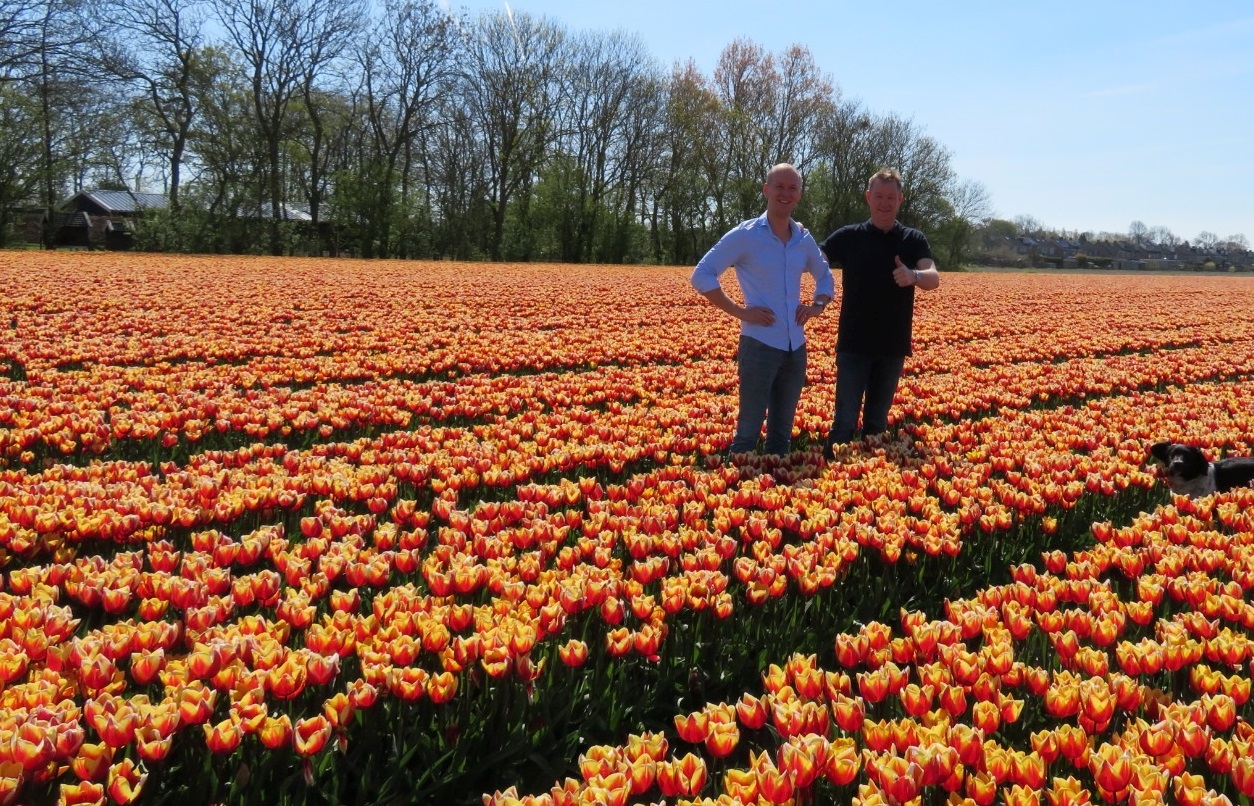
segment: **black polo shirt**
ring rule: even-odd
[[[898,287],[892,277],[897,255],[908,268],[916,268],[919,260],[933,257],[926,236],[919,230],[896,223],[890,231],[884,232],[868,221],[841,227],[819,245],[833,268],[842,267],[842,294],[836,350],[883,357],[910,356],[915,286]]]

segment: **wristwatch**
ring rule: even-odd
[[[823,310],[826,306],[830,300],[817,300],[817,299],[812,302],[812,306],[816,306]]]

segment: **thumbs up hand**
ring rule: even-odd
[[[893,271],[893,279],[899,287],[907,287],[916,284],[918,279],[917,271],[906,266],[902,261],[900,256],[895,256],[895,267]]]

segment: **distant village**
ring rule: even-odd
[[[1212,246],[1193,246],[1186,242],[1169,245],[1125,238],[1105,237],[1090,239],[1084,236],[1073,239],[1052,236],[1046,233],[1019,236],[991,235],[985,231],[980,249],[973,256],[972,263],[1002,267],[1111,270],[1118,271],[1174,271],[1229,272],[1254,271],[1254,252],[1235,243],[1218,243]]]

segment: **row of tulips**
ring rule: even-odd
[[[42,459],[134,454],[136,458],[172,456],[174,448],[241,447],[257,440],[281,441],[294,447],[358,433],[399,430],[428,423],[486,423],[537,411],[591,410],[591,415],[631,413],[647,419],[656,407],[687,403],[689,418],[723,419],[727,392],[735,386],[734,366],[725,361],[684,366],[610,367],[579,372],[530,375],[474,375],[456,380],[424,381],[390,379],[352,384],[325,383],[306,389],[268,385],[258,389],[229,376],[211,385],[182,387],[175,393],[144,388],[134,381],[93,380],[33,388],[11,389],[0,422],[0,455],[21,468]],[[1108,394],[1115,391],[1227,378],[1254,360],[1254,338],[1227,343],[1222,351],[1203,346],[1123,355],[1059,359],[1052,363],[1018,363],[931,372],[916,368],[902,388],[898,418],[919,422],[983,414],[1004,407],[1020,408],[1054,400]],[[825,363],[812,372],[814,393],[806,398],[801,427],[805,433],[822,433],[831,417],[832,368]],[[163,381],[174,388],[178,378]]]
[[[542,794],[519,796],[516,787],[483,797],[486,805],[603,803],[774,804],[851,801],[862,805],[944,801],[951,804],[1231,803],[1254,797],[1254,707],[1250,703],[1254,606],[1248,601],[1254,545],[1254,492],[1247,488],[1200,502],[1178,499],[1121,527],[1094,522],[1095,547],[1069,556],[1054,550],[1043,555],[1043,569],[1027,564],[1015,567],[1011,583],[986,588],[970,599],[948,602],[943,618],[905,610],[896,625],[876,621],[835,637],[830,666],[797,654],[762,673],[763,690],[675,717],[672,731],[630,736],[625,744],[591,746],[578,758],[580,778],[568,778]]]
[[[594,409],[573,400],[563,414],[528,411],[470,427],[428,427],[388,432],[378,439],[332,444],[302,452],[285,450],[284,442],[263,448],[272,460],[282,452],[285,464],[301,464],[306,456],[317,462],[326,454],[384,456],[394,462],[401,451],[408,469],[393,477],[421,488],[430,476],[438,476],[434,489],[442,484],[460,488],[463,483],[502,486],[552,474],[605,467],[614,474],[641,460],[667,461],[669,456],[716,453],[726,447],[726,394],[705,393],[660,395],[637,405],[610,404]],[[1124,359],[1111,359],[1101,375],[1095,362],[1072,374],[1056,368],[1061,381],[1015,380],[1004,374],[965,383],[965,396],[952,383],[953,375],[941,375],[934,390],[920,388],[929,378],[914,377],[901,392],[901,412],[917,414],[906,422],[929,422],[941,415],[1052,401],[1069,389],[1073,397],[1110,393],[1145,377],[1148,385],[1193,382],[1230,374],[1232,365],[1247,365],[1249,357],[1235,344],[1227,351],[1189,351],[1193,364],[1182,364],[1177,350],[1161,361],[1157,356],[1136,356],[1133,368],[1120,369]],[[45,496],[43,502],[26,488],[41,489],[67,475],[66,467],[55,467],[44,473],[13,472],[0,474],[11,492],[10,504],[0,511],[0,542],[8,535],[3,520],[29,530],[34,519],[65,521],[67,514],[57,495]],[[822,433],[829,416],[825,392],[816,392],[803,408],[801,426],[808,433]],[[118,471],[116,462],[68,472],[73,477],[106,484]],[[207,472],[215,473],[221,452],[207,451],[189,459],[191,469],[210,459]],[[60,524],[50,530],[92,537],[92,528]],[[410,415],[393,407],[391,413],[372,422],[400,422]],[[144,474],[143,464],[120,468],[124,475]],[[608,381],[591,387],[590,395],[599,395],[614,385]],[[255,445],[232,452],[251,456]],[[510,405],[521,408],[523,397],[515,395]],[[184,526],[205,522],[202,514]],[[39,539],[26,534],[23,543]],[[162,491],[178,484],[162,483]],[[311,490],[287,490],[298,495]],[[1036,375],[1051,374],[1037,367]]]
[[[0,456],[27,469],[45,461],[84,461],[105,455],[158,460],[196,450],[239,447],[257,439],[282,440],[295,446],[432,422],[483,420],[545,406],[554,410],[611,403],[647,406],[658,390],[708,391],[722,399],[735,382],[729,357],[735,338],[710,339],[710,330],[729,329],[715,311],[683,296],[678,303],[686,315],[651,324],[646,314],[663,305],[604,306],[599,320],[560,318],[536,330],[540,301],[568,294],[580,300],[606,293],[604,271],[563,272],[539,283],[530,269],[522,292],[484,328],[452,292],[441,306],[412,305],[432,288],[469,286],[474,280],[442,268],[402,274],[397,263],[370,275],[340,273],[344,292],[317,302],[274,291],[284,277],[297,289],[317,264],[294,264],[284,276],[259,281],[256,266],[189,260],[175,272],[160,258],[128,259],[127,272],[106,255],[83,260],[74,291],[104,297],[95,309],[50,301],[45,285],[69,282],[55,257],[26,258],[10,305],[15,339],[3,349],[25,368],[23,379],[0,384]],[[1162,307],[1147,314],[1142,296],[1125,312],[1105,311],[1113,326],[1096,330],[1082,327],[1087,311],[1032,310],[1023,284],[1005,286],[973,306],[965,293],[923,306],[919,339],[928,345],[911,363],[918,380],[903,391],[906,419],[962,416],[1060,395],[1103,394],[1110,389],[1219,376],[1244,363],[1204,367],[1197,360],[1217,338],[1198,323],[1202,297],[1173,290],[1155,298]],[[217,336],[210,340],[187,331],[188,310],[209,282],[230,282],[252,293],[197,316]],[[661,269],[638,272],[624,282],[635,297],[674,300],[683,276]],[[806,433],[830,418],[831,362],[815,362],[811,410]],[[1249,343],[1249,326],[1235,304],[1223,340]],[[813,328],[817,355],[830,350],[834,321],[823,319]],[[362,282],[396,286],[386,301]],[[1127,352],[1154,356],[1148,364],[1131,355],[1111,367],[1111,357]],[[131,305],[131,314],[119,315],[125,297],[155,300]],[[382,310],[345,301],[364,298],[386,303]],[[986,314],[1014,307],[1015,319]],[[1075,288],[1041,294],[1044,299],[1075,292]],[[569,371],[599,363],[601,370]],[[1209,278],[1202,287],[1232,280]],[[933,333],[930,316],[944,324]]]
[[[998,443],[982,435],[987,426],[977,422],[932,429],[945,442],[917,442],[910,458],[881,451],[850,460],[805,484],[786,486],[746,468],[667,467],[608,487],[593,479],[520,485],[515,502],[482,502],[470,511],[435,503],[427,513],[398,501],[383,524],[375,513],[353,514],[322,498],[313,515],[301,518],[299,543],[273,525],[234,539],[217,530],[193,531],[184,550],[148,531],[145,552],[119,552],[107,565],[99,556],[9,573],[14,606],[13,664],[5,668],[10,684],[29,676],[32,661],[75,681],[78,696],[95,698],[162,681],[168,709],[191,691],[229,694],[251,679],[261,701],[288,702],[338,676],[341,658],[356,657],[365,691],[447,703],[468,666],[531,685],[544,669],[531,655],[537,644],[555,643],[568,619],[593,610],[604,624],[604,650],[611,656],[656,660],[675,613],[706,610],[728,620],[737,606],[761,605],[795,590],[811,596],[845,577],[842,571],[869,548],[891,564],[906,554],[958,555],[963,534],[993,533],[1040,514],[1038,499],[1024,500],[989,481],[1012,476],[1016,466],[989,454],[987,441],[1008,452],[1025,441]],[[1107,467],[1038,445],[1023,457],[1051,469],[1048,482],[1066,488],[1095,476],[1109,484],[1108,494],[1153,481],[1127,452],[1110,451]],[[1031,427],[1011,425],[1010,433],[1064,434],[1078,431],[1076,409],[1024,413]],[[220,753],[237,750],[248,723],[236,708],[206,737]],[[69,609],[53,603],[64,600],[119,619],[78,639]],[[559,645],[561,661],[576,666],[587,661],[589,644],[575,638]],[[773,625],[763,623],[742,632],[759,640]],[[261,462],[273,475],[284,464],[262,454]],[[245,608],[264,608],[271,616],[235,615]],[[113,735],[124,747],[136,739],[124,730]],[[1128,413],[1142,410],[1142,401],[1128,400]],[[424,555],[433,530],[439,543]]]
[[[423,428],[295,452],[280,443],[196,454],[182,467],[165,462],[155,471],[145,463],[114,462],[79,468],[57,466],[40,473],[0,472],[0,549],[30,557],[47,548],[68,558],[77,542],[122,537],[172,525],[185,529],[238,522],[243,516],[277,511],[294,512],[323,496],[337,503],[365,504],[378,515],[399,501],[429,496],[455,504],[462,496],[483,495],[483,487],[499,490],[505,499],[511,486],[574,473],[619,474],[646,461],[683,463],[725,448],[726,428],[712,396],[704,409],[687,400],[602,410],[577,408],[562,415],[526,413],[470,428]],[[1216,439],[1224,433],[1198,413],[1200,408],[1214,408],[1231,423],[1227,430],[1237,437],[1244,432],[1248,397],[1241,384],[1216,384],[1186,404],[1171,400],[1174,394],[1099,399],[1099,404],[1061,410],[1080,412],[1064,457],[1052,460],[1074,465],[1069,476],[1052,467],[1056,485],[1072,484],[1065,497],[1077,500],[1076,481],[1110,485],[1110,479],[1096,480],[1086,466],[1097,460],[1087,454],[1100,444],[1122,449],[1123,470],[1143,463],[1145,442],[1188,429],[1220,446],[1234,441]],[[922,450],[936,453],[923,469],[942,478],[934,493],[949,500],[957,494],[940,485],[954,486],[952,457],[960,453],[973,467],[1012,471],[1021,438],[1014,433],[995,466],[982,461],[984,430],[1032,432],[1043,414],[1008,408],[1002,417],[955,421],[958,438],[949,438],[945,425],[908,425]],[[1150,404],[1162,417],[1176,413],[1180,423],[1139,425],[1135,408]],[[1099,437],[1116,415],[1124,422],[1117,432],[1125,445],[1113,445]],[[1119,414],[1108,410],[1100,400],[1139,401]],[[813,475],[816,465],[802,462],[796,469],[800,475]],[[971,487],[985,484],[986,475],[968,480]],[[1227,353],[1213,360],[1218,366],[1233,357]],[[1049,497],[1059,499],[1065,494],[1058,488]]]
[[[398,419],[369,437],[334,441],[339,425],[306,449],[277,441],[210,450],[200,443],[155,463],[109,460],[120,446],[109,444],[98,463],[0,471],[0,535],[9,559],[0,606],[4,662],[2,789],[10,800],[60,790],[67,799],[126,801],[173,788],[178,775],[203,775],[200,797],[225,797],[244,769],[276,775],[293,762],[299,777],[267,792],[323,793],[365,762],[388,765],[413,752],[412,769],[480,770],[472,738],[535,741],[537,719],[601,739],[657,720],[676,690],[743,691],[744,676],[797,651],[831,653],[831,636],[902,605],[941,607],[919,593],[921,581],[943,593],[967,592],[1048,546],[1070,545],[1089,522],[1164,500],[1144,465],[1145,442],[1178,433],[1218,447],[1242,447],[1250,432],[1243,384],[1223,382],[1246,362],[1242,340],[1113,358],[1120,382],[1112,386],[1096,364],[1060,351],[1074,372],[1006,366],[967,385],[991,388],[979,418],[952,412],[939,395],[925,417],[906,417],[897,442],[851,450],[826,468],[811,447],[784,463],[722,464],[734,385],[726,367],[678,360],[656,341],[629,348],[635,356],[676,363],[556,372],[582,363],[559,342],[529,368],[501,350],[499,367],[542,370],[530,376],[475,377],[492,370],[482,334],[444,388],[451,410],[426,409],[432,423]],[[278,333],[305,315],[302,308],[244,350],[230,337],[203,344],[203,353],[225,363],[283,348]],[[310,345],[311,352],[387,342],[398,336],[391,323],[366,332],[342,323],[343,333]],[[395,391],[419,382],[373,377],[356,387],[392,389],[364,421],[401,408]],[[168,366],[133,361],[131,381],[153,385]],[[488,335],[485,322],[453,304],[446,321]],[[831,398],[803,416],[803,432],[825,429]],[[656,780],[692,779],[699,766],[677,759]],[[599,357],[587,324],[563,323],[584,331],[570,342]],[[22,382],[54,365],[45,344]],[[525,299],[517,321],[534,323],[545,307]],[[527,388],[546,406],[538,411],[508,397]],[[959,372],[925,371],[928,382],[947,383],[984,359]],[[1128,392],[1201,380],[1205,389]],[[585,290],[605,273],[586,270],[574,279]],[[84,367],[110,350],[77,350]],[[205,315],[217,324],[234,316],[226,305]],[[489,408],[461,391],[498,395]],[[579,717],[608,719],[601,729],[579,724]],[[380,745],[379,727],[402,738]],[[1150,344],[1175,346],[1178,333]],[[382,365],[356,364],[368,376]],[[167,340],[193,349],[194,338]]]

